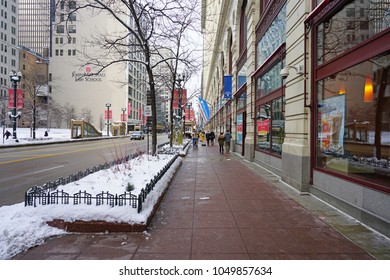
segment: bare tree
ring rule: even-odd
[[[139,63],[145,66],[147,77],[147,82],[150,94],[152,114],[152,153],[155,154],[157,150],[157,141],[156,84],[155,76],[153,70],[161,64],[176,65],[170,74],[173,79],[172,84],[173,86],[178,66],[187,64],[191,53],[191,49],[185,49],[176,45],[183,33],[183,29],[189,28],[198,14],[197,10],[200,6],[199,1],[155,0],[84,0],[71,10],[71,14],[83,9],[89,9],[95,13],[105,13],[122,28],[122,32],[96,34],[92,44],[99,46],[100,54],[83,53],[85,59],[83,66],[88,64],[94,66],[99,70],[89,75],[97,75],[107,68],[114,64]],[[163,49],[171,51],[169,56],[162,55]],[[142,57],[131,55],[135,53],[141,53]]]
[[[71,126],[71,120],[76,118],[77,117],[76,108],[74,105],[70,105],[68,102],[63,108],[63,115],[67,124],[67,128],[70,128]]]

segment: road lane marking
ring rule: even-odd
[[[43,173],[44,172],[53,170],[59,168],[64,167],[64,165],[59,165],[61,166],[58,166],[42,170],[34,172],[32,173],[34,174]]]
[[[101,147],[89,147],[91,148],[75,149],[71,150],[71,151],[55,153],[46,154],[35,156],[24,158],[0,162],[0,165],[16,163],[32,160],[39,159],[43,158],[56,156],[69,154],[81,152],[90,150],[94,150],[101,149]],[[113,144],[104,146],[106,148],[114,147],[118,147],[118,144],[116,143]]]

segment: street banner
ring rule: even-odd
[[[231,99],[232,97],[232,76],[230,75],[226,76],[224,76],[224,93],[223,98],[226,99]]]
[[[177,109],[179,108],[178,103],[179,105],[179,93],[177,89],[174,89],[173,98],[173,109]],[[180,102],[182,107],[186,104],[187,100],[187,90],[183,88],[184,89],[180,89],[181,91],[181,102]]]
[[[17,89],[16,95],[17,99],[16,106],[17,104],[17,109],[22,109],[24,104],[23,94],[23,90],[21,89]],[[8,89],[8,107],[9,109],[13,109],[14,107],[14,89]]]
[[[105,110],[105,120],[112,120],[112,110]]]
[[[129,102],[128,105],[128,114],[127,112],[128,116],[131,116],[131,112],[132,108],[131,106],[131,102]]]
[[[203,99],[199,97],[198,98],[198,99],[200,106],[201,111],[206,121],[209,121],[210,119],[210,112],[207,102]]]
[[[140,106],[138,110],[138,119],[142,119],[142,107]]]
[[[124,114],[121,114],[121,120],[122,122],[126,122],[127,121],[127,117],[126,113],[122,113]]]

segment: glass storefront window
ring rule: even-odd
[[[241,114],[237,114],[236,119],[236,143],[240,145],[244,144],[243,143],[243,113],[239,113]]]
[[[390,188],[390,61],[390,51],[377,57],[360,63],[343,71],[334,74],[317,82],[317,125],[316,166],[327,170],[374,183]]]
[[[282,79],[280,75],[280,72],[282,68],[282,62],[279,61],[278,63],[273,66],[270,70],[257,79],[257,82],[256,99],[266,96],[270,93],[279,88],[282,86]]]
[[[245,108],[246,108],[246,101],[247,97],[245,92],[243,93],[238,97],[237,102],[237,110],[239,110]]]
[[[377,34],[382,31],[390,27],[390,3],[387,1],[364,1],[356,0],[346,6],[329,20],[325,21],[317,27],[317,61],[319,65],[330,60],[340,54]]]
[[[278,47],[286,41],[286,32],[285,28],[286,24],[286,3],[280,11],[271,25],[267,30],[257,45],[256,51],[257,53],[257,61],[256,68],[260,67],[267,59],[267,58],[271,56]]]
[[[284,109],[283,104],[284,100],[283,96],[273,100],[270,104],[268,103],[258,106],[257,111],[257,143],[256,147],[258,151],[259,150],[270,152],[278,155],[282,155],[282,145],[284,141],[285,133],[285,120]]]

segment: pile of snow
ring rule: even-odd
[[[49,237],[67,234],[65,231],[48,226],[47,222],[59,219],[69,222],[77,220],[116,222],[134,224],[145,224],[159,198],[169,183],[181,161],[179,156],[166,174],[158,182],[152,192],[149,193],[143,205],[142,212],[138,213],[136,209],[128,205],[111,207],[107,205],[40,205],[36,207],[30,206],[25,207],[24,203],[0,207],[0,259],[9,259],[17,254],[34,246],[41,244]],[[175,156],[167,154],[155,156],[144,155],[107,170],[103,170],[87,176],[80,180],[57,188],[63,190],[71,195],[80,191],[85,191],[93,195],[107,191],[112,194],[123,194],[129,184],[134,187],[133,194],[138,195],[144,186]]]

